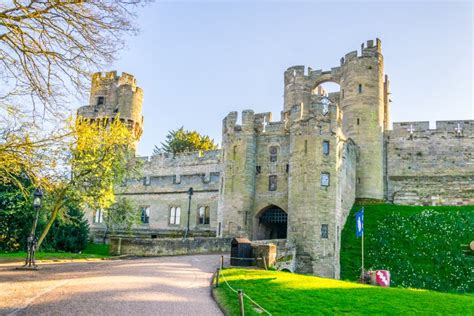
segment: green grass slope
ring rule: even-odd
[[[452,315],[470,315],[474,309],[474,295],[452,294],[423,290],[392,288],[384,288],[310,276],[274,271],[235,269],[224,269],[223,274],[229,285],[235,289],[243,289],[248,296],[273,315],[331,315],[335,314],[366,315],[374,314],[395,315],[433,315],[437,314]],[[213,291],[216,299],[229,315],[239,315],[238,295],[232,291],[221,276],[219,287]],[[249,299],[244,298],[245,315],[265,315],[259,308],[252,304]]]
[[[364,223],[365,231],[365,269],[383,269],[390,270],[392,286],[430,289],[439,291],[474,292],[474,255],[462,251],[467,248],[462,246],[474,240],[474,206],[407,206],[383,204],[377,205],[365,205]],[[355,205],[352,210],[342,233],[341,264],[341,280],[357,280],[360,274],[361,258],[361,240],[355,236],[355,213],[363,206]]]

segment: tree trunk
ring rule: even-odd
[[[61,192],[58,197],[55,201],[53,207],[53,211],[50,218],[41,235],[37,243],[37,250],[39,249],[43,241],[47,235],[52,225],[56,219],[60,211],[64,205],[64,200],[63,202],[64,196],[64,192]]]

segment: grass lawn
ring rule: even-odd
[[[442,314],[447,315],[471,315],[474,310],[474,295],[452,294],[424,290],[393,288],[383,288],[336,280],[295,274],[284,272],[244,269],[224,269],[223,274],[230,285],[235,289],[243,289],[245,293],[273,315],[365,314],[424,315]],[[221,275],[219,288],[214,290],[215,297],[218,301],[230,315],[239,315],[239,308],[237,295],[228,288]],[[263,315],[256,310],[247,298],[245,298],[245,315]]]
[[[365,269],[383,269],[390,270],[392,285],[405,287],[430,289],[447,292],[474,292],[474,254],[463,251],[474,238],[474,206],[410,206],[386,204],[376,204],[374,205],[364,205],[365,263]],[[357,280],[360,274],[361,256],[361,239],[355,237],[355,212],[360,209],[363,205],[355,205],[352,209],[342,232],[340,261],[341,265],[341,280]]]
[[[40,252],[36,253],[35,257],[37,260],[48,259],[74,259],[97,258],[106,258],[110,257],[109,252],[109,246],[102,244],[88,244],[85,250],[80,253],[56,252]],[[22,260],[26,258],[26,252],[15,252],[13,253],[0,253],[0,259],[8,259],[15,260],[20,259]]]

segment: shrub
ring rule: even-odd
[[[63,218],[57,220],[53,226],[51,231],[46,240],[45,245],[53,250],[57,250],[69,252],[79,252],[85,249],[88,241],[89,227],[87,221],[84,217],[84,213],[76,205],[71,205]]]

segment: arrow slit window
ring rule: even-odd
[[[327,156],[328,154],[329,156],[329,141],[323,141],[323,154]]]
[[[328,224],[322,224],[321,227],[321,238],[324,239],[328,239]]]

